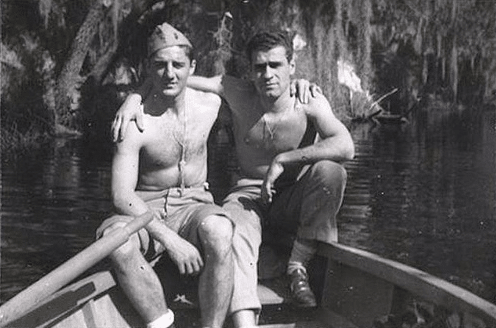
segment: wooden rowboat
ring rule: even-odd
[[[319,307],[314,310],[299,310],[292,307],[288,300],[284,284],[278,284],[273,281],[262,281],[259,285],[259,295],[264,305],[261,317],[261,325],[268,328],[285,327],[327,327],[331,328],[382,327],[446,327],[453,328],[477,327],[496,328],[496,305],[486,301],[467,291],[417,269],[383,258],[371,253],[337,243],[320,245],[319,258],[321,264],[320,285],[314,288],[320,299]],[[30,308],[26,308],[14,319],[0,321],[0,327],[59,327],[63,328],[94,327],[122,328],[143,326],[142,322],[117,285],[110,271],[105,270],[82,279],[48,296]],[[173,301],[169,305],[178,313],[194,306],[194,297],[186,293],[173,295]],[[5,312],[5,305],[0,308],[1,318],[10,317]],[[183,327],[179,317],[175,327]]]

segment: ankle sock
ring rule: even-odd
[[[317,242],[312,240],[296,239],[293,246],[287,269],[287,273],[290,274],[297,269],[302,269],[306,272],[305,268],[309,261],[312,259],[316,252],[317,248]]]
[[[290,275],[295,271],[299,269],[306,273],[306,269],[304,265],[301,262],[291,261],[289,262],[288,263],[287,270],[287,274]]]
[[[172,310],[168,309],[168,312],[151,322],[146,325],[146,328],[166,328],[171,326],[174,322],[174,314]]]

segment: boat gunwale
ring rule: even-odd
[[[353,247],[337,243],[333,243],[327,244],[321,243],[318,254],[348,266],[370,274],[405,290],[412,294],[425,299],[433,303],[456,311],[467,312],[491,324],[496,328],[496,305],[489,302],[463,288],[450,283],[442,279],[410,266],[393,260],[388,259],[373,253]]]
[[[82,307],[89,302],[96,299],[101,296],[109,293],[112,289],[116,287],[117,283],[110,270],[102,270],[81,279],[71,283],[51,295],[32,308],[28,309],[24,315],[17,319],[8,323],[5,327],[16,327],[19,323],[36,321],[36,327],[44,327],[50,325],[63,318],[68,314]],[[51,304],[59,299],[69,294],[74,294],[86,287],[90,287],[91,293],[88,293],[82,297],[77,298],[77,301],[69,304],[63,304],[67,307],[62,311],[57,311],[57,315],[42,321],[35,319],[41,317],[36,314],[41,313],[43,318],[45,315],[41,309],[46,308],[53,311]],[[0,322],[0,327],[4,327],[1,323]]]

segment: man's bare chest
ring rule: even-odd
[[[292,109],[282,115],[274,116],[262,115],[248,124],[243,124],[243,122],[238,122],[237,127],[237,142],[241,142],[244,147],[265,150],[280,152],[298,148],[305,134],[308,125],[306,115],[300,111],[296,111]]]
[[[155,166],[164,167],[175,165],[180,161],[197,161],[202,159],[206,154],[206,147],[211,125],[206,122],[201,122],[197,120],[191,120],[185,124],[179,121],[167,122],[162,122],[162,124],[158,125],[147,131],[147,136],[145,141],[141,150],[141,157],[147,160],[146,162]]]

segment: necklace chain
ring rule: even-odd
[[[262,116],[261,118],[263,122],[264,126],[263,133],[263,138],[265,141],[265,131],[267,130],[269,137],[270,140],[274,140],[275,134],[281,122],[286,116],[289,111],[287,107],[282,114],[280,116],[277,121],[273,123],[272,128],[270,125],[267,120],[265,116],[266,112],[262,112]],[[258,102],[260,102],[258,98],[256,102],[255,103],[255,107]]]
[[[264,130],[263,134],[264,134],[263,138],[265,139],[265,130],[267,130],[269,134],[269,138],[270,140],[274,140],[274,136],[278,126],[277,124],[281,121],[282,117],[275,123],[274,124],[274,129],[271,128],[265,117],[265,115],[262,115],[262,120],[264,124]]]
[[[287,107],[277,120],[277,121],[270,125],[265,116],[266,112],[265,112],[259,107],[257,106],[261,100],[257,96],[252,106],[252,113],[257,111],[261,114],[260,118],[263,124],[262,127],[262,139],[263,143],[267,143],[269,141],[273,141],[275,138],[277,129],[278,129],[282,120],[287,116],[290,111]],[[254,129],[258,122],[258,120],[253,127],[247,132],[244,138],[244,143],[249,144],[250,143],[249,132]],[[268,133],[268,139],[266,136],[266,130]]]
[[[183,194],[185,189],[185,182],[184,171],[186,164],[185,155],[186,157],[186,135],[187,123],[186,108],[184,108],[183,113],[183,122],[182,126],[183,130],[182,136],[182,140],[181,142],[174,131],[173,136],[175,140],[179,145],[181,149],[180,159],[178,163],[178,168],[180,176],[180,182],[181,194]]]

